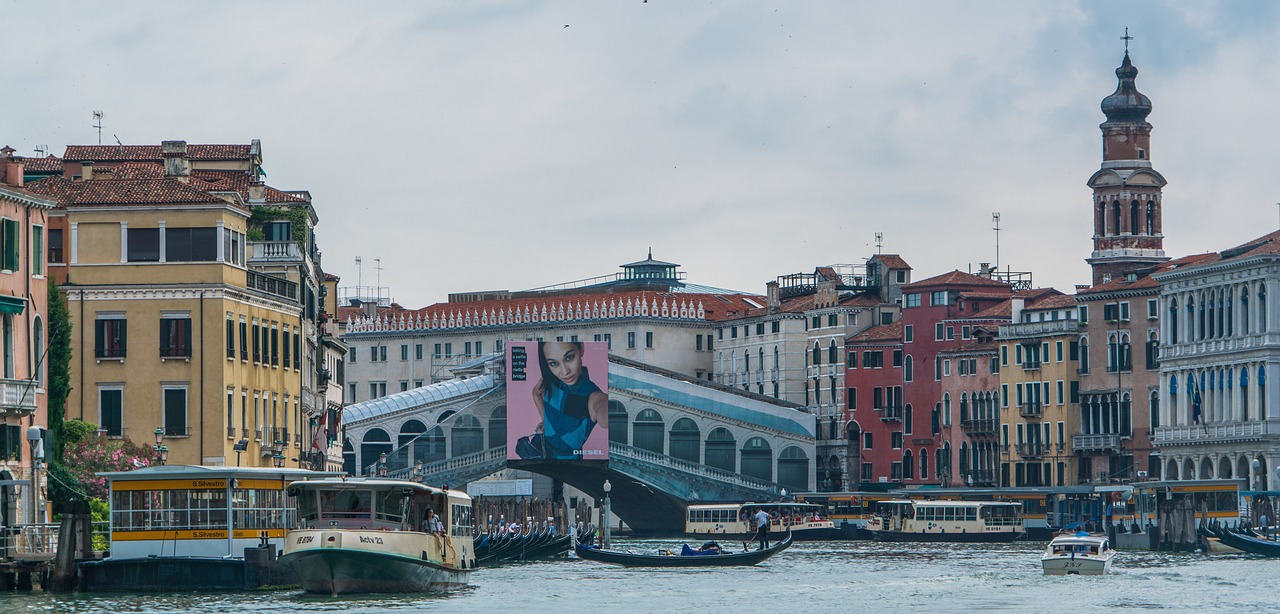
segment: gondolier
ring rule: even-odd
[[[771,521],[772,515],[763,509],[758,507],[754,517],[756,524],[756,534],[752,541],[758,540],[760,543],[760,550],[768,549],[768,534]]]

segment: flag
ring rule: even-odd
[[[1191,400],[1193,413],[1193,424],[1199,425],[1201,421],[1201,389],[1203,382],[1196,382],[1194,376],[1189,378],[1189,382],[1193,387]]]
[[[320,419],[315,428],[315,432],[312,446],[313,450],[319,450],[324,451],[327,447],[327,435],[326,431],[327,423],[327,411],[322,411]]]

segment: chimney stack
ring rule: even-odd
[[[90,181],[94,179],[93,168],[93,161],[89,160],[81,161],[81,178],[85,181]]]
[[[1025,306],[1025,299],[1021,297],[1013,297],[1011,300],[1011,323],[1017,323],[1021,321],[1021,316]]]
[[[766,286],[768,311],[773,312],[780,308],[779,283],[775,280],[767,282]]]
[[[249,183],[248,190],[250,204],[265,202],[265,186],[263,182],[259,180],[254,180]]]
[[[161,150],[164,163],[165,178],[174,178],[186,182],[190,176],[190,163],[188,157],[187,142],[179,140],[175,141],[162,141]]]
[[[24,166],[22,162],[13,158],[13,154],[16,150],[10,147],[6,146],[0,150],[0,184],[9,185],[15,187],[23,187]]]

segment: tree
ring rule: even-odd
[[[94,432],[75,444],[69,444],[64,451],[64,463],[71,474],[84,488],[84,492],[91,497],[104,499],[108,496],[107,479],[96,474],[100,472],[127,471],[149,466],[155,456],[153,448],[148,443],[140,446],[126,438],[120,440],[110,439],[101,434]]]
[[[48,412],[48,428],[54,435],[53,462],[61,461],[66,439],[63,429],[67,399],[71,390],[71,381],[69,368],[72,355],[72,325],[64,294],[57,284],[50,284],[48,295],[48,344],[46,369],[48,376],[47,392]]]

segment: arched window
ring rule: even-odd
[[[1142,227],[1140,222],[1141,218],[1141,207],[1139,201],[1135,199],[1130,203],[1130,216],[1129,233],[1135,235],[1139,234]]]
[[[908,403],[903,409],[902,417],[901,418],[903,422],[903,431],[905,434],[909,434],[913,433],[913,410],[912,405]]]
[[[919,451],[920,479],[926,481],[929,477],[929,455],[925,449],[921,448]]]
[[[344,438],[343,445],[343,472],[349,475],[358,475],[357,466],[356,454],[350,438]]]
[[[1234,309],[1233,288],[1226,288],[1225,304],[1222,309],[1225,316],[1225,326],[1222,330],[1225,336],[1230,336],[1234,335],[1234,320],[1233,322]]]
[[[1131,398],[1129,393],[1125,393],[1122,397],[1119,410],[1119,434],[1132,436],[1131,406]]]
[[[821,351],[820,347],[817,342],[815,342],[812,351],[812,364],[816,366],[821,364]]]
[[[33,324],[33,346],[35,354],[37,358],[37,366],[35,376],[37,382],[40,387],[45,387],[45,376],[47,371],[45,358],[47,354],[44,347],[45,345],[43,321],[39,316],[35,316]]]
[[[838,360],[837,348],[835,343],[833,339],[830,343],[828,350],[828,364],[837,364]]]
[[[967,393],[963,392],[961,393],[959,408],[960,412],[960,418],[962,427],[970,420],[968,404],[968,398]]]
[[[1155,224],[1155,206],[1154,201],[1148,201],[1146,205],[1146,235],[1156,235]]]
[[[1160,413],[1159,394],[1157,390],[1153,390],[1150,394],[1149,401],[1149,410],[1150,428],[1153,430],[1160,427]]]
[[[914,457],[910,448],[903,451],[902,464],[902,478],[906,480],[914,479]]]
[[[1121,224],[1122,214],[1120,202],[1118,200],[1113,202],[1112,209],[1112,234],[1117,235],[1121,234]]]
[[[1169,300],[1169,328],[1168,335],[1172,344],[1178,344],[1179,334],[1178,306],[1176,297]]]
[[[420,444],[418,437],[427,430],[425,424],[419,420],[412,419],[405,422],[401,427],[397,440],[395,459],[395,467],[407,467],[417,461],[418,456],[412,454],[411,449]],[[507,445],[504,440],[501,445]]]
[[[731,432],[722,427],[717,427],[708,434],[705,444],[705,465],[731,472],[736,472],[736,441]]]
[[[914,366],[913,358],[911,355],[907,355],[904,360],[904,382],[913,382]]]
[[[1266,312],[1267,294],[1265,284],[1260,283],[1258,293],[1258,307],[1257,312],[1259,315],[1260,320],[1258,328],[1258,332],[1265,332],[1269,330],[1267,322],[1267,310]]]
[[[951,398],[949,392],[943,394],[942,413],[942,426],[951,426],[952,421],[951,418]]]
[[[688,417],[681,417],[674,422],[669,435],[669,448],[671,457],[695,463],[700,463],[700,432],[695,422]]]
[[[1095,220],[1095,234],[1104,236],[1108,234],[1106,226],[1106,207],[1105,202],[1099,202]]]
[[[1249,383],[1249,371],[1248,367],[1243,367],[1240,372],[1240,379],[1239,383],[1242,412],[1242,420],[1246,422],[1250,420],[1249,393],[1248,389]]]
[[[1245,285],[1240,288],[1240,314],[1241,312],[1240,324],[1241,334],[1244,335],[1250,334],[1249,294],[1248,286]]]
[[[1257,383],[1259,390],[1258,399],[1259,397],[1259,416],[1267,416],[1267,396],[1265,387],[1266,379],[1265,365],[1263,366],[1259,366],[1257,376]]]

